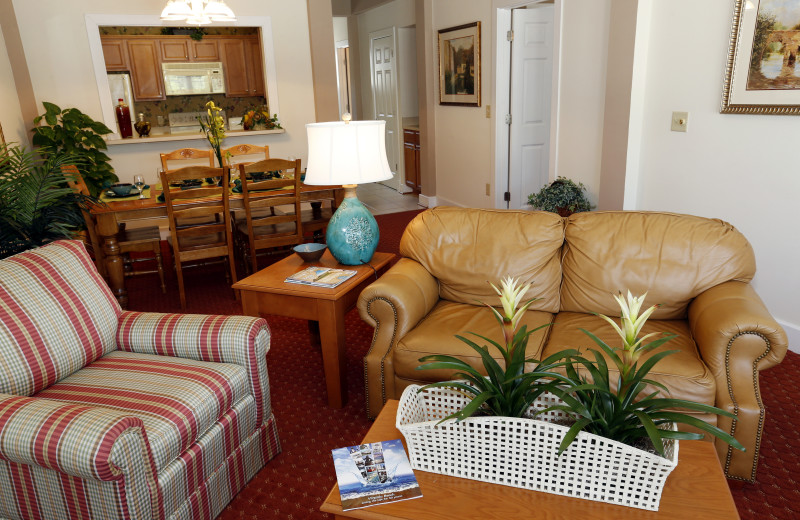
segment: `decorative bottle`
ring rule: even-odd
[[[129,108],[122,98],[118,98],[118,104],[115,109],[118,124],[120,131],[121,138],[132,138],[132,128]]]
[[[136,131],[140,138],[142,137],[146,137],[149,135],[151,128],[150,122],[144,120],[144,114],[139,112],[137,122],[133,125]]]

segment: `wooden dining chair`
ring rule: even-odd
[[[251,267],[251,272],[258,272],[257,251],[302,243],[303,239],[303,231],[300,219],[301,210],[300,201],[300,160],[291,161],[280,159],[267,159],[249,164],[238,164],[239,168],[245,218],[236,223],[237,241],[241,246],[245,266]],[[283,177],[263,180],[247,179],[253,173],[280,171]],[[278,205],[283,209],[279,212],[272,212]]]
[[[235,157],[238,159],[234,162],[240,162],[239,159],[243,156],[252,156],[253,161],[261,160],[270,158],[269,151],[269,146],[263,146],[247,144],[240,144],[221,150],[224,163],[229,166],[231,165],[231,157]],[[252,161],[244,161],[245,163]]]
[[[226,265],[226,277],[231,284],[237,282],[233,245],[233,239],[229,213],[230,205],[229,168],[213,168],[202,166],[191,166],[180,169],[160,172],[171,235],[170,240],[178,280],[181,308],[186,309],[186,299],[183,272],[185,264],[208,259],[221,258]],[[204,186],[190,189],[170,188],[171,184],[190,179],[200,179],[221,176],[221,186]],[[181,208],[182,200],[208,198],[208,203],[200,206],[194,205],[190,208]],[[178,218],[182,222],[178,226]]]
[[[124,221],[118,227],[117,242],[123,259],[124,277],[158,273],[163,294],[166,292],[161,250],[161,236],[158,226],[150,226],[128,229]],[[101,275],[106,275],[105,260],[103,249],[96,231],[96,221],[89,211],[82,210],[90,243],[98,270]],[[61,169],[67,178],[68,185],[75,191],[85,195],[89,195],[89,189],[75,165],[66,165]],[[138,270],[134,269],[134,263],[155,261],[156,270],[146,269]],[[146,257],[132,256],[131,253],[152,253]]]
[[[196,164],[200,164],[200,160],[207,160],[209,167],[215,167],[215,158],[213,150],[204,150],[192,148],[182,148],[166,153],[161,153],[160,156],[162,170],[166,170],[175,169],[168,166],[168,161],[179,161],[194,160]]]

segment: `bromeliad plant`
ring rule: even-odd
[[[559,448],[559,454],[568,447],[581,430],[634,446],[643,439],[648,438],[658,454],[664,455],[663,439],[701,439],[704,434],[663,429],[664,424],[676,423],[689,425],[716,436],[740,451],[745,449],[735,438],[720,429],[692,416],[671,410],[680,409],[721,415],[734,418],[733,414],[716,407],[680,399],[659,397],[660,391],[669,392],[663,384],[646,378],[658,361],[678,351],[665,351],[654,354],[639,366],[639,360],[644,353],[653,351],[677,335],[653,333],[638,337],[646,321],[659,306],[655,305],[639,314],[646,294],[634,298],[629,291],[626,299],[620,294],[615,297],[621,308],[620,326],[605,315],[598,315],[612,325],[622,340],[622,348],[613,348],[587,330],[581,328],[600,348],[602,352],[592,349],[593,361],[579,355],[570,355],[565,365],[568,383],[551,390],[566,403],[550,408],[563,411],[576,419],[564,437]],[[603,353],[611,360],[619,372],[615,390],[609,368]],[[579,365],[591,375],[591,380],[578,374]],[[649,394],[643,394],[648,385],[657,389]],[[649,343],[645,341],[660,336]]]
[[[517,417],[525,416],[532,402],[544,392],[551,389],[563,376],[552,370],[563,364],[558,361],[568,355],[577,354],[577,351],[567,351],[556,354],[540,362],[532,358],[526,358],[527,343],[531,334],[549,325],[545,324],[528,331],[526,324],[517,330],[521,320],[528,308],[537,298],[531,299],[519,306],[531,284],[520,286],[515,278],[507,277],[501,283],[502,290],[490,284],[500,297],[503,309],[502,313],[490,305],[484,303],[493,313],[503,329],[504,345],[476,333],[469,333],[489,343],[502,355],[505,365],[505,369],[490,355],[488,346],[480,346],[473,341],[462,336],[455,336],[479,354],[489,377],[484,377],[480,372],[467,363],[455,357],[446,355],[432,355],[423,357],[419,361],[427,363],[416,369],[454,369],[456,377],[466,380],[469,384],[459,381],[444,381],[423,386],[419,392],[432,387],[451,387],[472,397],[471,401],[461,410],[445,418],[460,421],[480,412],[498,416]],[[524,372],[525,363],[537,363],[531,372]]]
[[[221,144],[225,137],[225,125],[224,120],[220,114],[222,108],[215,106],[214,101],[209,101],[205,106],[207,109],[207,116],[198,116],[198,120],[205,135],[215,153],[220,168],[224,167],[221,149]]]

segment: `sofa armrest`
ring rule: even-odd
[[[125,311],[120,315],[117,336],[117,345],[120,350],[139,353],[177,357],[203,361],[236,364],[247,368],[252,393],[258,406],[256,424],[262,424],[272,416],[266,358],[270,343],[270,331],[265,319],[240,316],[169,314]]]
[[[717,378],[724,377],[725,372],[730,366],[745,362],[750,370],[762,370],[776,365],[782,361],[788,349],[788,341],[784,331],[771,315],[750,284],[736,281],[731,281],[716,286],[697,296],[689,305],[689,322],[692,333],[703,360]],[[741,346],[731,350],[734,341],[743,334],[755,335],[761,341],[751,342],[752,348]]]
[[[375,329],[371,346],[364,359],[367,409],[368,417],[375,418],[386,400],[387,395],[394,396],[394,373],[390,353],[396,342],[417,325],[431,310],[439,300],[439,289],[438,282],[419,262],[406,258],[402,258],[378,280],[362,291],[358,301],[358,307],[361,318]]]
[[[789,346],[785,332],[773,318],[750,284],[736,281],[730,281],[711,288],[695,298],[689,306],[689,325],[701,357],[716,380],[716,406],[735,414],[736,419],[719,416],[717,426],[733,435],[747,448],[746,452],[737,452],[721,441],[714,441],[727,477],[750,481],[754,481],[763,427],[765,409],[759,393],[758,372],[782,362]]]

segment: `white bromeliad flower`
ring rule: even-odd
[[[626,299],[621,293],[614,296],[621,309],[620,326],[610,318],[604,315],[598,315],[612,325],[622,340],[623,359],[628,367],[637,361],[642,352],[638,349],[645,340],[659,333],[651,333],[639,338],[638,336],[647,320],[658,307],[658,305],[654,305],[645,310],[641,315],[639,313],[647,293],[635,298],[628,290]]]
[[[501,302],[503,309],[503,314],[489,304],[488,306],[503,325],[504,329],[504,334],[507,346],[511,343],[520,320],[535,299],[531,299],[518,308],[524,296],[528,291],[532,284],[522,285],[518,285],[518,280],[507,275],[500,283],[502,289],[498,289],[492,282],[488,282],[500,297]]]

